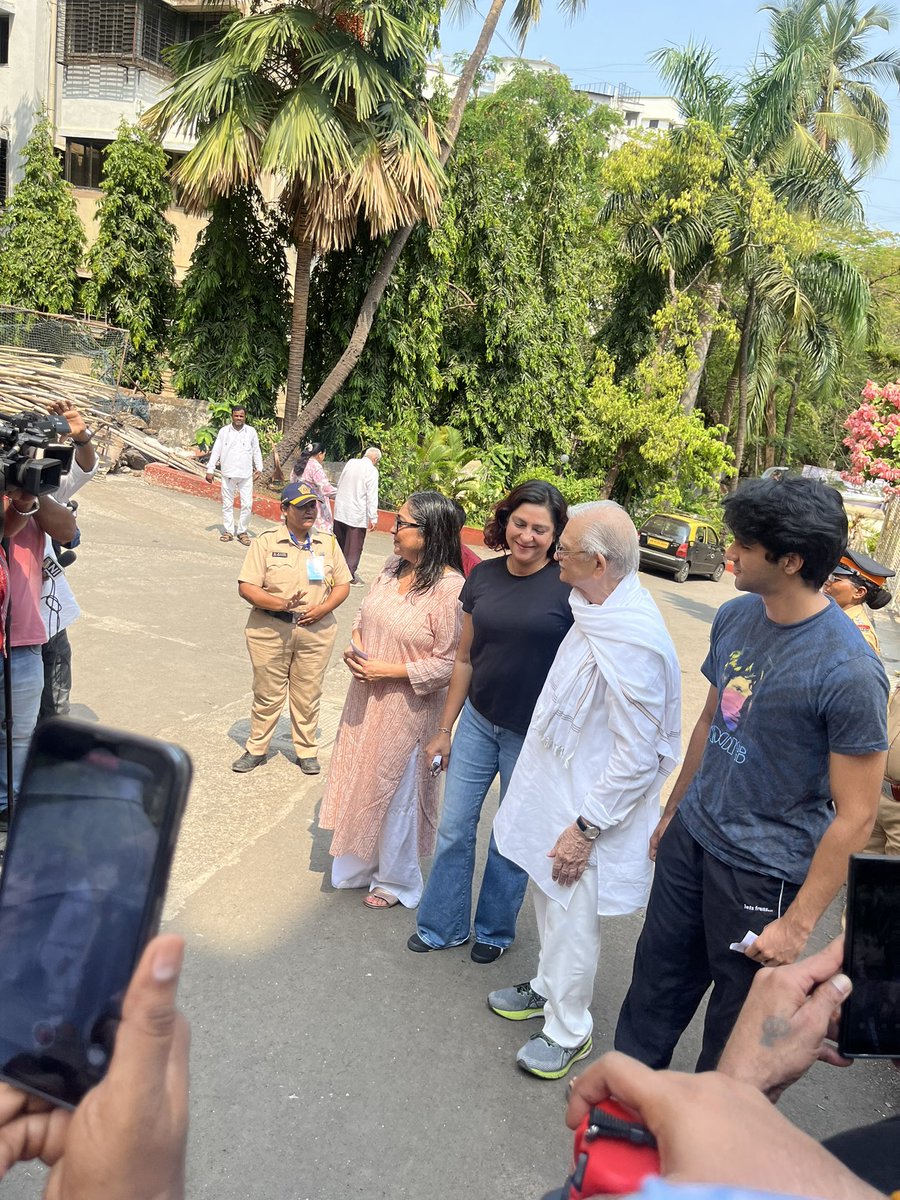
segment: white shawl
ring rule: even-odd
[[[625,577],[605,602],[594,606],[575,588],[569,597],[575,626],[587,642],[587,650],[579,639],[568,649],[564,640],[547,683],[533,714],[532,728],[544,745],[569,765],[601,677],[620,699],[625,710],[640,714],[656,728],[655,746],[660,766],[658,785],[676,766],[680,752],[680,670],[674,648],[660,613],[648,591],[641,586],[635,573]],[[630,678],[629,653],[636,646],[659,655],[666,683],[667,704],[662,724],[653,716],[637,682]],[[635,723],[635,737],[645,736]]]

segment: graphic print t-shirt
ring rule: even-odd
[[[719,692],[719,702],[700,767],[678,809],[690,833],[707,851],[726,864],[802,884],[815,849],[833,816],[828,772],[830,752],[854,756],[886,749],[887,680],[882,664],[835,602],[807,620],[785,626],[768,620],[761,597],[746,594],[721,607],[713,623],[709,651],[701,672]]]

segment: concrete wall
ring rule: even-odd
[[[51,13],[56,9],[50,0],[18,0],[16,4],[6,5],[0,0],[0,12],[10,16],[9,63],[0,66],[0,136],[9,142],[9,178],[7,182],[10,186],[21,176],[18,167],[19,157],[33,127],[35,111],[47,102],[51,45]]]

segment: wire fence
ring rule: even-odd
[[[22,308],[0,305],[0,347],[17,348],[40,356],[48,365],[95,380],[114,388],[118,388],[129,338],[128,331],[102,322],[82,318],[42,313]]]

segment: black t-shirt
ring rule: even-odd
[[[570,586],[560,581],[559,564],[551,559],[540,571],[528,576],[511,575],[505,557],[484,561],[473,569],[460,595],[463,610],[472,617],[474,633],[471,649],[472,680],[468,698],[476,710],[494,725],[522,734],[527,731],[536,702],[559,646],[574,621],[569,603]]]

